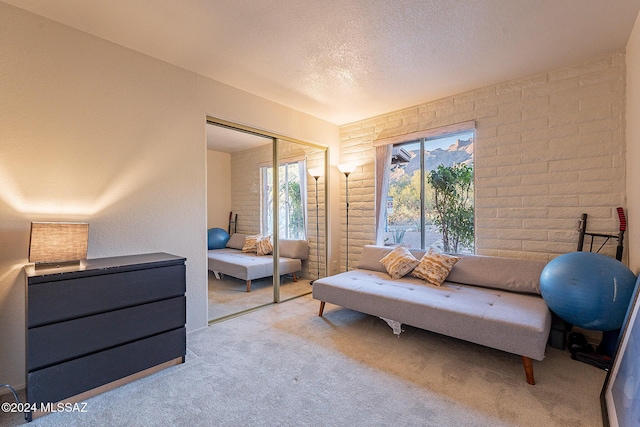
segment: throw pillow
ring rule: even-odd
[[[411,253],[407,247],[399,246],[383,257],[380,261],[384,266],[390,276],[394,279],[398,279],[404,276],[413,270],[419,262]]]
[[[273,246],[271,242],[271,236],[267,236],[262,238],[257,242],[257,255],[260,256],[268,255],[272,253],[273,251]]]
[[[436,286],[440,286],[445,280],[454,266],[459,261],[460,257],[453,256],[442,253],[435,252],[430,248],[428,252],[423,256],[419,263],[413,271],[412,276],[428,281],[426,283]]]
[[[242,249],[242,253],[256,253],[257,251],[257,244],[258,240],[261,238],[261,235],[257,234],[259,235],[248,235],[246,236],[244,245]]]

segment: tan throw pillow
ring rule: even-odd
[[[394,279],[398,279],[404,276],[413,270],[419,262],[405,246],[399,246],[382,258],[380,261],[384,266],[390,276]]]
[[[245,241],[244,245],[242,249],[242,253],[256,253],[257,251],[257,243],[258,241],[261,237],[261,235],[247,235],[245,239]]]
[[[431,249],[424,255],[417,266],[413,271],[412,276],[428,281],[426,283],[436,286],[440,286],[445,280],[453,267],[461,257],[458,257],[436,252]]]
[[[258,240],[256,248],[257,248],[257,255],[260,256],[268,255],[272,253],[273,251],[273,246],[271,242],[271,236],[267,236]]]

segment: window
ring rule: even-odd
[[[442,135],[394,145],[391,154],[391,162],[386,207],[385,244],[404,244],[409,247],[425,249],[431,246],[437,246],[445,252],[474,252],[474,179],[473,168],[474,130]]]
[[[279,175],[278,195],[279,199],[279,237],[291,239],[306,239],[306,168],[305,161],[298,161],[281,164],[278,171]],[[273,220],[272,216],[273,208],[273,167],[266,166],[261,168],[263,185],[262,222],[261,229],[263,235],[273,235]]]

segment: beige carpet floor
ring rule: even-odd
[[[208,282],[208,309],[209,321],[214,320],[273,302],[273,286],[271,277],[253,280],[251,286],[251,292],[246,292],[246,281],[227,276],[223,276],[218,280],[211,271],[209,271]],[[295,283],[290,275],[286,275],[281,278],[280,299],[282,301],[309,293],[312,289],[308,279],[299,278]]]
[[[225,321],[188,335],[187,362],[87,400],[87,413],[54,413],[35,420],[33,426],[428,426],[601,426],[599,395],[606,372],[570,359],[569,352],[548,348],[545,361],[534,363],[537,386],[526,384],[520,357],[406,326],[399,337],[380,319],[328,304],[323,318],[317,316],[318,304],[309,295]],[[23,423],[18,415],[1,414],[0,426],[14,426]]]

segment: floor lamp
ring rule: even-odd
[[[349,176],[355,169],[355,165],[349,164],[342,164],[337,167],[345,176],[346,202],[346,271],[350,270],[349,269],[348,265],[349,259],[349,199],[348,180]]]
[[[322,168],[312,168],[307,171],[315,180],[315,193],[316,215],[316,242],[317,264],[317,278],[316,280],[320,278],[320,259],[319,236],[319,213],[318,190],[318,180],[322,175]],[[314,281],[313,279],[310,283],[310,285],[313,285]]]

